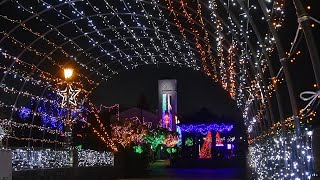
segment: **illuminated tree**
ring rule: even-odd
[[[115,143],[120,144],[125,148],[129,146],[132,142],[137,142],[141,140],[147,133],[147,128],[143,125],[138,123],[138,122],[129,121],[121,122],[123,121],[118,121],[112,124],[111,125],[112,131],[111,135],[112,139]]]
[[[165,139],[165,133],[163,129],[153,129],[155,130],[150,130],[147,134],[143,139],[148,143],[151,145],[151,149],[155,152],[158,146],[159,145],[163,143]]]
[[[212,137],[211,132],[208,132],[207,137],[206,135],[205,141],[201,148],[201,150],[199,156],[200,158],[204,159],[208,159],[212,158],[211,150],[212,144]]]
[[[176,146],[179,140],[178,135],[177,133],[173,132],[170,131],[167,136],[166,135],[164,142],[162,143],[168,147],[172,147]]]
[[[216,136],[216,146],[223,146],[223,144],[219,133],[217,131]]]

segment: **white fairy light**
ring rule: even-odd
[[[1,125],[0,126],[0,146],[2,146],[2,140],[5,136],[5,132]]]
[[[59,168],[70,167],[72,166],[72,162],[71,151],[57,151],[49,149],[36,150],[34,149],[13,149],[12,152],[12,162],[13,170],[16,171],[24,170],[37,169]],[[78,167],[107,166],[114,166],[114,157],[113,153],[109,152],[100,152],[92,150],[79,150],[78,153]]]
[[[82,151],[78,151],[78,166],[80,167],[84,167],[101,166],[114,166],[114,157],[113,153],[109,152],[100,152],[92,150],[80,150]]]

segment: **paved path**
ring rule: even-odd
[[[150,175],[146,178],[141,178],[129,179],[132,180],[186,180],[239,180],[244,179],[240,177],[243,176],[243,171],[242,169],[234,168],[225,168],[209,169],[199,168],[195,169],[189,168],[165,168],[168,164],[167,160],[154,163],[151,167],[151,170]]]

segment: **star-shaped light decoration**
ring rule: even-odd
[[[70,104],[75,105],[77,105],[76,96],[80,93],[80,89],[76,90],[72,89],[71,85],[70,87],[69,85],[69,100]],[[58,95],[59,95],[63,98],[62,101],[62,106],[65,106],[67,103],[67,97],[68,93],[67,92],[68,88],[66,88],[66,89],[59,92],[58,91]]]

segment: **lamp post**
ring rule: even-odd
[[[65,68],[64,71],[64,75],[67,85],[67,98],[66,96],[67,103],[66,101],[67,108],[66,125],[66,130],[67,134],[66,141],[68,150],[69,148],[71,149],[72,165],[73,167],[77,167],[78,164],[77,151],[75,148],[72,148],[72,130],[72,122],[70,118],[70,80],[72,77],[73,73],[73,69],[71,68]]]
[[[70,120],[70,104],[69,100],[70,92],[69,93],[70,89],[70,83],[69,85],[70,80],[72,77],[73,73],[73,69],[69,68],[65,68],[64,71],[64,76],[67,83],[67,104],[66,102],[67,106],[67,110],[66,123],[66,128],[67,134],[66,141],[68,145],[69,146],[71,142],[72,134],[72,129],[71,125],[72,127]],[[69,133],[69,132],[71,132],[70,136]]]

